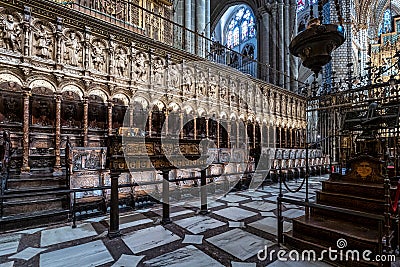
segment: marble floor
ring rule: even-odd
[[[277,207],[276,202],[279,188],[277,184],[254,190],[233,192],[219,198],[210,198],[209,213],[205,215],[198,215],[200,203],[198,198],[186,199],[171,205],[171,224],[159,225],[162,212],[160,203],[144,209],[121,213],[120,220],[121,237],[113,239],[107,237],[109,219],[108,215],[96,217],[77,222],[78,227],[73,229],[70,222],[54,226],[20,230],[13,233],[0,234],[0,267],[24,266],[37,267],[99,266],[103,267],[168,266],[196,267],[207,266],[251,267],[256,266],[329,266],[323,263],[282,262],[257,259],[257,253],[264,248],[278,249],[276,237],[277,231],[276,211]],[[291,219],[304,215],[304,209],[295,205],[285,204],[283,214],[285,218],[284,231],[291,231]],[[310,196],[321,187],[320,181],[326,178],[310,177]],[[289,193],[288,196],[299,199],[304,198],[305,190],[298,193]],[[295,188],[299,183],[292,182],[289,186]]]

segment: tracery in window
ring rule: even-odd
[[[384,12],[383,19],[379,28],[379,35],[383,33],[387,33],[392,31],[392,17],[391,10],[388,9]]]
[[[238,46],[240,42],[243,42],[256,36],[256,33],[254,16],[250,10],[245,7],[241,7],[232,17],[228,25],[227,34],[226,45],[231,48]]]

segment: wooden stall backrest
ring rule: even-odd
[[[106,173],[105,168],[107,147],[72,147],[68,153],[70,160],[70,179],[69,183],[70,185],[70,189],[91,188],[104,186],[104,177]],[[76,194],[76,198],[80,198],[96,196],[102,197],[104,194],[103,190],[92,190],[94,191],[78,192]]]

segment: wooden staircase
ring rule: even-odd
[[[329,248],[340,251],[358,250],[360,254],[360,262],[355,259],[348,261],[344,258],[336,260],[330,262],[335,265],[342,266],[380,266],[375,262],[371,262],[362,260],[362,253],[366,250],[372,251],[370,258],[375,258],[375,255],[381,254],[380,250],[382,245],[382,232],[380,236],[379,217],[383,218],[385,211],[385,197],[384,178],[381,174],[382,163],[367,155],[364,155],[354,159],[351,163],[351,171],[346,175],[332,174],[329,180],[322,182],[322,190],[317,192],[316,204],[323,205],[319,207],[312,207],[309,214],[293,220],[293,230],[284,235],[284,241],[286,245],[300,249],[312,249],[319,253],[323,250],[328,250]],[[369,169],[366,173],[372,170],[366,177],[360,167],[360,163],[367,163]],[[338,247],[338,240],[345,240],[346,246],[342,247]],[[324,260],[330,261],[327,254]],[[341,212],[344,208],[348,213]],[[382,229],[385,227],[381,224]]]
[[[7,181],[7,187],[4,191],[4,198],[1,204],[2,216],[0,219],[0,228],[4,231],[52,223],[55,222],[66,221],[68,218],[69,210],[66,176],[59,176],[55,177],[50,173],[46,174],[24,176],[22,175],[11,175]]]

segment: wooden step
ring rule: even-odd
[[[368,198],[375,198],[380,196],[383,200],[384,196],[384,189],[383,185],[369,184],[352,183],[346,182],[342,182],[327,180],[322,182],[322,191],[329,193],[338,193],[361,197]]]
[[[304,250],[312,250],[316,252],[317,257],[320,257],[323,251],[329,250],[329,247],[326,247],[320,244],[319,239],[315,239],[308,241],[302,238],[298,238],[293,236],[293,231],[284,234],[284,240],[285,244],[289,249],[296,248],[300,253]],[[367,262],[362,260],[358,261],[355,261],[356,259],[345,261],[336,260],[332,261],[329,260],[329,253],[324,253],[323,261],[328,263],[334,266],[357,267],[368,267],[379,266],[378,262]],[[360,259],[362,259],[362,252],[360,252]],[[336,245],[331,249],[337,249]],[[338,258],[340,257],[338,254]],[[371,258],[374,256],[370,256]]]
[[[37,227],[38,226],[54,224],[62,222],[68,222],[69,218],[70,211],[63,209],[55,209],[53,210],[49,210],[34,212],[27,214],[19,214],[7,216],[0,218],[0,233],[7,231],[25,228]]]
[[[59,210],[67,208],[67,196],[61,196],[55,197],[57,196],[42,197],[40,198],[33,196],[26,199],[9,199],[3,202],[3,216],[8,216],[20,214],[25,214],[34,213],[39,211],[54,210]]]
[[[312,207],[311,209],[310,207],[310,212],[311,216],[318,216],[322,217],[333,218],[341,220],[345,220],[364,225],[370,227],[377,227],[378,225],[378,219],[367,218],[361,215],[362,214],[359,215],[349,214],[341,212],[328,210],[320,208]],[[379,215],[377,214],[371,214],[374,215]],[[383,216],[383,212],[381,215]]]
[[[21,176],[12,176],[14,177],[10,177],[7,181],[7,189],[16,189],[42,187],[65,187],[66,185],[66,178],[63,176],[56,177],[50,176],[31,176],[27,177]]]
[[[372,198],[367,198],[349,195],[338,193],[330,193],[321,191],[317,191],[317,197],[316,202],[319,204],[348,209],[370,213],[381,215],[385,211],[384,204],[384,199],[380,200]]]
[[[307,217],[303,216],[293,220],[293,236],[300,239],[311,242],[316,242],[325,247],[331,247],[337,250],[337,241],[340,239],[345,239],[347,243],[346,249],[355,249],[360,251],[369,250],[377,254],[379,250],[378,226],[375,228],[365,227],[347,220],[341,220],[334,218],[327,218],[316,216]]]

